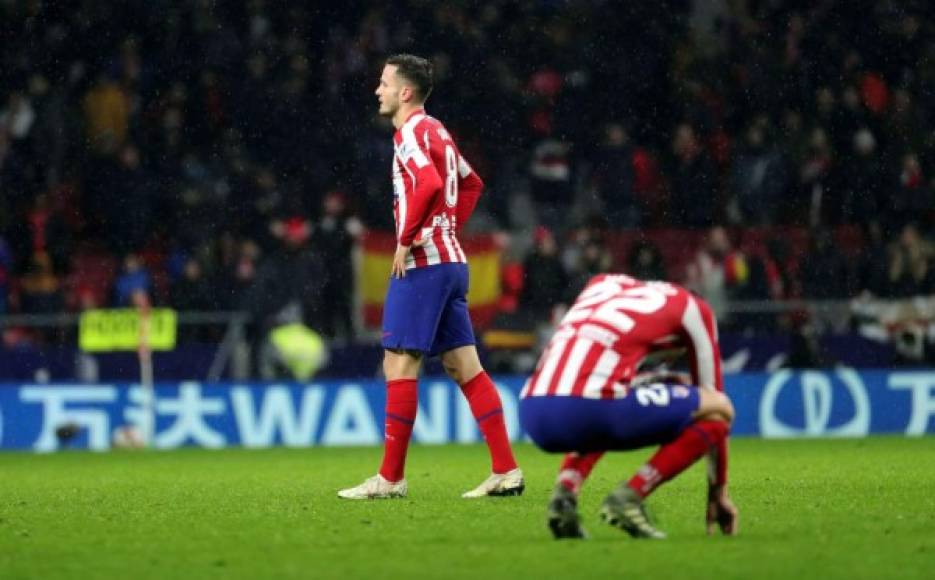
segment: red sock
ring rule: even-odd
[[[726,423],[720,421],[700,420],[690,425],[674,440],[662,446],[627,484],[642,497],[648,496],[660,484],[672,478],[686,469],[726,438],[729,429]]]
[[[598,461],[604,454],[604,452],[592,452],[587,454],[570,453],[565,456],[561,465],[557,482],[561,484],[576,495]]]
[[[504,419],[500,397],[493,383],[486,372],[482,371],[477,375],[460,386],[487,444],[492,459],[492,472],[500,474],[505,473],[518,467],[513,456]]]
[[[387,394],[385,428],[385,444],[383,460],[379,473],[388,481],[395,482],[403,479],[407,450],[417,412],[417,379],[400,379],[387,381]]]

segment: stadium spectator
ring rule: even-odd
[[[138,254],[130,252],[124,256],[122,272],[116,279],[114,283],[114,304],[118,307],[128,307],[137,306],[144,302],[148,303],[152,293],[152,277]]]
[[[283,322],[300,322],[313,329],[320,327],[324,305],[322,301],[323,270],[326,266],[321,257],[310,244],[311,223],[302,216],[291,216],[283,220],[276,220],[269,226],[279,246],[264,256],[257,268],[255,277],[244,297],[242,307],[251,313],[261,328],[267,329]],[[239,269],[250,270],[250,247],[241,249],[236,274],[248,274]]]
[[[935,268],[932,263],[935,253],[931,242],[923,238],[915,225],[911,223],[903,227],[896,242],[892,246],[889,262],[889,284],[892,295],[896,297],[908,297],[935,294]]]
[[[882,225],[879,220],[873,220],[864,226],[864,244],[857,258],[857,295],[862,296],[868,296],[880,298],[890,297],[890,290],[888,282],[889,256],[889,250]]]
[[[884,208],[884,184],[885,172],[879,156],[877,140],[873,132],[867,127],[860,129],[853,134],[853,154],[843,166],[843,198],[841,202],[840,213],[834,223],[860,223],[862,216],[875,216]]]
[[[756,118],[746,131],[743,147],[738,151],[733,162],[731,179],[732,193],[739,212],[740,222],[748,226],[767,225],[775,223],[779,205],[785,196],[787,184],[787,172],[786,161],[781,151],[772,144],[768,119],[761,115]]]
[[[169,303],[172,308],[181,311],[204,311],[216,308],[215,298],[210,285],[205,279],[202,266],[197,259],[189,257],[185,262],[180,278],[172,284]]]
[[[525,315],[536,321],[551,321],[554,307],[563,303],[567,297],[568,277],[558,253],[558,246],[554,235],[546,226],[538,226],[534,232],[534,243],[532,251],[524,261],[523,267],[525,279],[519,301],[519,305]]]
[[[715,313],[717,320],[722,324],[727,320],[729,295],[726,262],[733,252],[732,245],[727,230],[721,226],[715,226],[708,231],[704,244],[696,254],[694,258],[686,267],[685,282],[686,286],[705,300]]]
[[[846,258],[835,243],[831,232],[826,229],[820,229],[812,232],[809,250],[803,259],[801,265],[802,294],[805,299],[822,300],[845,299],[850,295],[851,276]]]
[[[572,226],[569,219],[571,206],[574,199],[572,164],[570,145],[552,137],[546,137],[533,147],[529,169],[531,194],[536,206],[540,223],[556,232],[564,232]]]
[[[631,247],[627,263],[627,268],[626,273],[636,278],[644,280],[655,280],[664,281],[668,279],[666,264],[658,247],[652,242],[648,240],[639,240]]]
[[[603,214],[611,227],[618,229],[639,226],[641,219],[641,211],[634,189],[634,174],[633,157],[634,153],[627,130],[619,123],[610,123],[605,126],[602,145],[595,153],[592,176],[594,188],[603,208]]]
[[[128,96],[122,87],[106,72],[102,70],[98,74],[95,83],[84,97],[83,104],[87,137],[94,151],[101,154],[111,154],[124,141],[128,134],[131,104]]]
[[[14,219],[9,230],[14,254],[25,260],[31,261],[33,256],[40,253],[47,254],[51,261],[52,268],[59,273],[66,269],[71,242],[70,232],[60,212],[53,205],[48,193],[38,193],[32,200],[31,206]],[[22,263],[18,269],[29,267],[29,263]]]
[[[64,305],[60,279],[54,273],[51,260],[48,254],[44,252],[36,252],[32,256],[27,270],[20,282],[21,289],[19,299],[21,312],[28,314],[48,314],[60,312]]]
[[[332,339],[339,338],[343,341],[353,340],[355,335],[352,306],[355,293],[353,269],[353,248],[363,232],[363,225],[357,217],[350,214],[345,193],[339,190],[333,190],[325,195],[322,204],[322,216],[313,229],[311,245],[327,266],[324,272],[325,280],[322,286],[322,301],[329,306],[323,310],[320,326],[322,334]]]
[[[696,129],[690,124],[684,123],[677,126],[674,132],[672,146],[673,160],[670,172],[670,182],[671,194],[669,204],[669,217],[674,225],[689,227],[707,227],[712,225],[717,217],[716,213],[718,201],[717,186],[718,177],[715,166],[701,144]]]
[[[579,238],[576,243],[578,247],[577,257],[568,270],[570,274],[570,281],[566,288],[565,300],[570,302],[578,291],[579,293],[593,276],[610,270],[614,264],[614,259],[607,246],[605,236],[600,232],[592,232],[579,233]]]

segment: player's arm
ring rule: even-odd
[[[403,148],[408,157],[405,162],[407,167],[414,178],[414,189],[407,197],[407,208],[405,220],[398,241],[401,246],[410,246],[418,235],[433,201],[437,196],[442,194],[444,184],[425,144],[424,140],[416,139],[413,133],[404,136]]]
[[[458,165],[458,187],[459,191],[456,214],[457,228],[463,228],[472,214],[477,204],[483,190],[484,184],[482,180],[467,162],[464,158],[459,156]]]
[[[408,131],[403,134],[403,141],[400,147],[402,156],[407,169],[414,179],[414,187],[412,192],[406,194],[406,210],[404,223],[401,228],[396,252],[393,261],[391,275],[400,278],[405,277],[405,265],[411,245],[420,243],[416,239],[436,196],[442,193],[443,183],[429,153],[428,144],[415,138],[415,131]]]
[[[702,388],[724,392],[724,386],[716,319],[713,312],[706,302],[697,298],[690,298],[690,303],[683,318],[683,325],[690,342],[689,354],[693,381]],[[708,455],[708,496],[706,517],[708,533],[712,533],[717,525],[725,534],[732,535],[737,532],[737,510],[730,499],[728,491],[728,438],[723,438]]]

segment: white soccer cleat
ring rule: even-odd
[[[406,481],[403,479],[397,482],[391,482],[386,479],[382,475],[378,474],[369,478],[358,486],[338,491],[338,497],[345,499],[363,500],[364,499],[378,499],[401,498],[406,497],[408,489]]]
[[[525,487],[522,470],[520,468],[516,468],[504,474],[491,474],[486,480],[473,490],[463,493],[461,498],[477,498],[491,496],[517,496],[522,494]]]

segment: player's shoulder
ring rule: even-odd
[[[416,132],[423,134],[428,133],[432,138],[436,138],[442,141],[453,141],[451,135],[441,121],[429,115],[425,115],[424,118],[419,121],[415,128]]]

